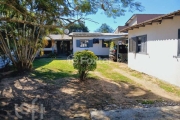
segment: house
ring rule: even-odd
[[[71,36],[73,40],[73,53],[78,52],[76,51],[89,50],[93,52],[94,52],[95,55],[100,56],[107,56],[109,55],[110,43],[111,40],[116,40],[118,41],[127,40],[127,33],[116,34],[114,33],[96,33],[80,32],[72,32],[74,33],[70,33],[69,36]]]
[[[46,40],[48,40],[48,44],[44,49],[44,54],[52,53],[52,52],[56,51],[58,55],[62,56],[67,55],[69,51],[71,51],[73,46],[72,43],[72,37],[70,37],[67,35],[58,35],[60,34],[56,35],[51,35],[53,34],[49,35],[47,38],[46,36]]]
[[[128,26],[132,26],[133,25],[138,24],[147,20],[160,16],[164,15],[162,14],[133,14],[135,15],[131,15],[133,16],[126,22],[124,26],[118,26],[114,32],[114,33],[118,34],[119,33],[124,33],[124,32],[127,33],[127,31],[123,31],[123,32],[121,30],[128,27]]]
[[[129,26],[120,30],[119,32],[128,32],[129,47],[128,60],[128,67],[135,70],[151,75],[158,78],[175,85],[180,86],[180,10],[179,10],[172,13],[164,15],[159,16],[142,22],[138,22],[136,18],[137,17],[133,17],[125,24],[129,25]]]

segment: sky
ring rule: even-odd
[[[85,25],[88,27],[89,31],[89,32],[93,32],[97,29],[104,23],[108,24],[113,29],[115,30],[118,26],[123,26],[133,14],[167,14],[175,11],[180,10],[180,0],[134,0],[140,2],[141,2],[142,6],[144,6],[145,10],[141,12],[137,11],[129,12],[125,12],[125,15],[120,17],[116,17],[116,19],[110,18],[109,18],[101,12],[103,11],[97,13],[93,15],[88,15],[87,18],[89,18],[93,20],[95,22],[87,21],[85,21]]]

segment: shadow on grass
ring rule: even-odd
[[[46,65],[50,63],[54,60],[58,60],[54,58],[37,58],[39,59],[35,59],[33,63],[33,69],[37,69],[38,68]]]
[[[45,82],[52,82],[57,79],[60,78],[70,77],[77,78],[78,76],[78,74],[74,73],[71,71],[66,71],[59,69],[57,69],[59,70],[55,72],[55,71],[49,69],[43,68],[43,71],[36,71],[36,70],[32,72],[31,76],[34,78],[39,78],[43,80]]]
[[[45,82],[49,82],[53,83],[56,80],[60,78],[70,77],[77,78],[78,76],[78,75],[74,69],[72,65],[68,64],[68,62],[63,59],[55,58],[43,58],[41,59],[37,59],[33,62],[33,66],[34,70],[31,73],[31,77],[35,78],[39,78],[43,80]]]

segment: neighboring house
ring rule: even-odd
[[[69,36],[72,36],[73,40],[73,53],[78,52],[76,51],[89,50],[93,52],[94,52],[95,55],[100,56],[108,56],[109,54],[110,40],[122,40],[127,39],[127,33],[116,34],[112,33],[96,33],[80,32],[72,32],[74,33],[70,33]]]
[[[138,24],[145,21],[162,15],[164,14],[134,14],[125,24],[124,26],[118,26],[114,32],[114,33],[119,34],[117,33],[122,33],[120,31],[123,29],[133,25]],[[127,32],[128,31],[124,31],[122,32]]]
[[[44,53],[46,54],[54,52],[57,52],[58,55],[63,55],[61,56],[66,55],[67,55],[69,51],[71,51],[73,46],[72,43],[72,37],[70,37],[67,35],[50,35],[47,37],[46,38],[48,41],[48,45],[47,45],[45,49],[44,47]]]
[[[131,25],[121,30],[119,31],[121,32],[127,32],[128,30],[129,45],[128,62],[128,66],[132,69],[151,75],[168,82],[175,85],[180,86],[180,10],[179,10],[172,13],[164,15],[138,23],[137,19],[135,19],[131,18],[129,22],[125,23]]]
[[[121,30],[125,28],[129,26],[118,26],[114,32],[116,34],[120,33],[120,29]],[[124,33],[124,32],[123,31],[123,33]],[[126,33],[126,32],[125,31],[125,33]]]

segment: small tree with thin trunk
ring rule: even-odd
[[[92,51],[84,50],[85,51],[80,51],[76,52],[74,56],[74,61],[73,59],[74,63],[73,64],[74,68],[78,70],[79,77],[80,81],[84,81],[86,78],[89,71],[94,71],[96,69],[97,63],[96,64],[97,57]]]

